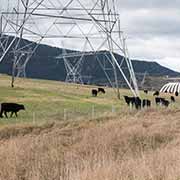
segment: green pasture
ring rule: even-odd
[[[106,113],[111,113],[116,112],[121,113],[125,112],[129,109],[124,102],[123,95],[132,95],[130,90],[122,89],[120,90],[121,98],[120,100],[117,99],[113,89],[111,88],[105,88],[107,94],[101,94],[96,97],[91,96],[91,88],[98,88],[95,86],[89,86],[73,84],[68,84],[56,81],[41,80],[23,79],[17,79],[15,83],[15,87],[13,88],[10,87],[11,76],[0,75],[0,102],[10,102],[21,103],[25,105],[26,110],[18,112],[18,118],[14,117],[8,119],[4,118],[0,119],[0,125],[19,123],[40,123],[48,121],[60,121],[68,119],[75,120],[82,117],[86,119],[94,117],[98,117]],[[147,95],[141,92],[141,97],[150,99],[154,102],[154,98],[152,95],[153,92],[151,92]],[[180,99],[177,99],[177,102],[168,108],[176,108],[180,107]],[[165,94],[161,96],[166,96],[167,99],[170,95]]]

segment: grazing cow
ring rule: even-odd
[[[166,107],[168,107],[170,103],[169,101],[164,98],[158,97],[155,98],[156,105],[162,105]]]
[[[147,99],[143,99],[142,105],[144,109],[144,107],[150,107],[151,105],[151,101]]]
[[[163,100],[165,100],[165,99],[160,97],[156,97],[155,100],[156,105],[161,105]]]
[[[180,95],[179,94],[176,90],[175,95],[176,96]]]
[[[144,89],[144,93],[147,94],[148,94],[148,90],[146,89]]]
[[[24,105],[20,104],[12,103],[1,103],[1,108],[0,115],[1,119],[3,116],[3,112],[6,117],[7,118],[8,118],[7,113],[7,112],[11,112],[11,114],[10,116],[11,118],[14,113],[17,118],[17,112],[21,110],[25,110],[25,109]]]
[[[175,100],[174,96],[172,96],[170,97],[172,104],[173,102],[174,104]]]
[[[98,88],[98,94],[100,92],[104,94],[105,94],[105,92],[104,88]]]
[[[134,104],[136,109],[141,109],[141,99],[139,97],[135,97],[135,99]]]
[[[159,96],[159,91],[155,91],[153,94],[153,96]]]
[[[93,97],[96,97],[98,93],[99,92],[95,89],[91,89],[93,90],[91,92]]]
[[[133,103],[135,100],[135,98],[133,97],[124,96],[125,101],[129,107],[130,104],[133,105]]]
[[[125,101],[129,107],[130,103],[131,104],[133,108],[135,106],[136,109],[140,109],[141,107],[141,99],[138,97],[132,97],[124,96]]]
[[[163,99],[162,101],[162,105],[166,107],[168,107],[170,103],[168,100]]]

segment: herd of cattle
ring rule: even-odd
[[[134,108],[139,109],[147,107],[151,107],[151,100],[147,99],[141,99],[138,97],[134,97],[124,96],[124,99],[127,105],[132,107],[136,107]],[[170,97],[170,101],[162,97],[159,97],[160,94],[159,91],[155,91],[153,94],[154,97],[155,95],[155,101],[156,105],[165,106],[163,107],[167,107],[171,104],[169,103],[174,103],[175,101],[175,97],[173,96]],[[104,93],[105,93],[105,90],[102,88],[98,88],[98,90],[94,89],[92,89],[92,96],[95,97],[97,96],[99,92]],[[144,93],[148,94],[148,90],[144,90]],[[178,92],[175,92],[175,96],[178,96]]]

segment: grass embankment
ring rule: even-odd
[[[92,87],[72,85],[49,81],[25,80],[19,79],[17,88],[12,90],[8,85],[8,77],[0,77],[1,96],[1,101],[13,101],[23,103],[27,106],[27,111],[19,113],[19,118],[1,119],[0,142],[0,180],[17,180],[21,179],[26,180],[50,180],[54,179],[71,180],[138,180],[180,180],[180,120],[179,99],[177,99],[177,103],[166,109],[153,107],[150,109],[140,111],[130,110],[124,104],[123,99],[117,101],[113,94],[111,89],[107,89],[107,94],[93,99],[90,95],[90,91]],[[63,119],[63,112],[65,108],[74,108],[79,103],[79,115],[76,111],[70,118],[65,121]],[[92,105],[98,109],[100,115],[91,119],[91,115],[83,114],[86,108],[92,108]],[[116,108],[116,112],[109,113],[113,104]],[[36,113],[36,122],[33,123],[32,113]],[[129,92],[125,90],[121,90],[121,94],[128,94]],[[141,95],[153,99],[151,92],[149,95]],[[14,126],[9,124],[16,121]],[[62,113],[59,112],[63,109]]]

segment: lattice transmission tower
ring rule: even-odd
[[[17,76],[21,72],[25,72],[26,65],[32,56],[36,51],[40,43],[50,44],[64,49],[68,49],[68,51],[64,51],[56,58],[64,60],[67,72],[67,77],[72,80],[81,82],[81,68],[85,56],[91,55],[95,56],[100,65],[103,69],[103,64],[99,54],[105,58],[111,65],[113,70],[115,86],[115,90],[119,96],[118,74],[120,73],[131,90],[135,97],[139,95],[139,93],[135,75],[123,33],[120,28],[120,16],[116,8],[117,4],[114,0],[39,0],[14,0],[13,3],[8,2],[8,8],[1,12],[0,31],[1,35],[0,40],[0,62],[6,59],[7,54],[12,53],[14,57],[13,64],[13,69],[18,69],[16,74],[16,70],[13,70],[14,74],[13,77]],[[121,62],[117,58],[116,54],[122,55],[124,57]],[[104,73],[108,80],[112,82],[112,81],[104,68]],[[129,71],[124,72],[123,67],[125,64],[128,70]],[[71,59],[73,59],[76,58],[76,63],[71,63]],[[62,42],[65,42],[66,47],[61,46]]]

